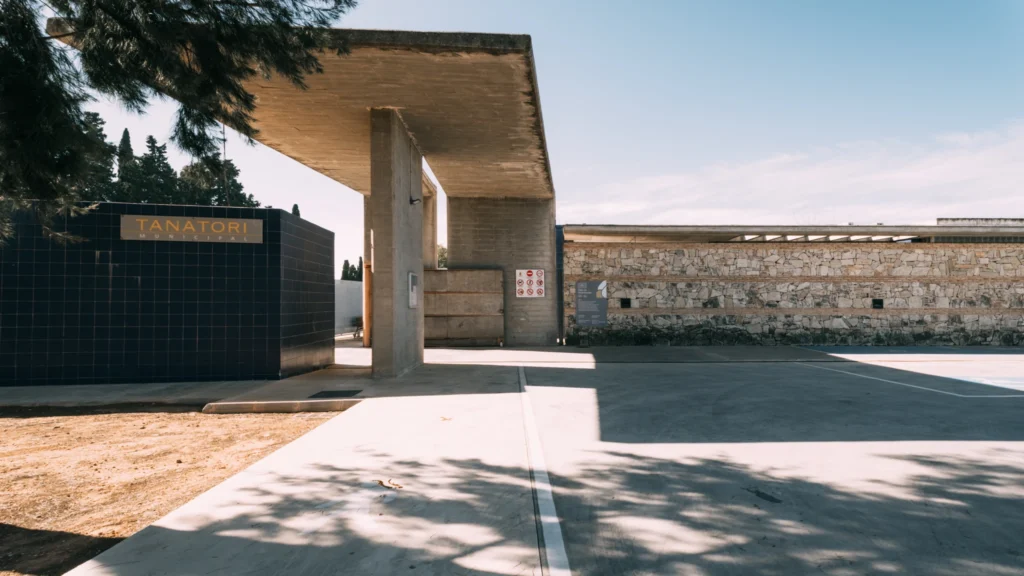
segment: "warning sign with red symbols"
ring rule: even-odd
[[[526,269],[516,271],[516,296],[526,298],[544,297],[547,288],[545,274],[543,269]]]

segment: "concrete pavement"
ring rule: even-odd
[[[572,574],[949,574],[1006,575],[1024,573],[1024,419],[1024,392],[959,377],[974,372],[994,379],[1024,373],[1024,360],[1013,355],[953,356],[944,363],[902,355],[898,370],[889,356],[858,362],[818,352],[784,348],[679,350],[639,348],[624,350],[558,348],[542,350],[428,350],[427,365],[401,380],[359,380],[361,403],[71,573],[95,575],[288,573],[303,574],[540,574],[542,561],[517,368],[523,366],[532,413]]]
[[[883,574],[1024,574],[1024,423],[1024,394],[1003,398],[1004,388],[871,365],[852,363],[597,364],[593,370],[532,367],[525,370],[574,574],[692,574],[696,575]]]
[[[257,389],[268,384],[265,380],[254,381],[196,382],[130,384],[107,384],[0,387],[0,407],[77,407],[151,404],[200,407],[209,402]]]
[[[462,574],[467,575],[540,574],[536,531],[515,367],[455,367],[466,392],[416,396],[408,383],[382,384],[373,399],[358,405],[201,496],[74,571],[72,575],[239,574]],[[418,381],[423,388],[441,388],[450,384],[450,371],[426,366]]]

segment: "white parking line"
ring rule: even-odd
[[[796,364],[828,371],[836,372],[859,377],[912,388],[929,391],[941,394],[962,398],[1024,398],[1023,394],[1013,395],[964,395],[905,383],[881,378],[874,377],[856,373],[817,365],[806,362],[796,362]]]
[[[518,371],[528,458],[531,474],[532,486],[540,524],[543,547],[548,576],[571,576],[571,572],[553,496],[540,439],[527,390],[527,381],[524,367],[520,366]]]

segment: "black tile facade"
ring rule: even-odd
[[[334,234],[286,212],[280,212],[281,278],[281,375],[288,376],[307,371],[307,365],[322,366],[334,363],[334,322],[335,288],[333,262]]]
[[[61,246],[43,237],[39,226],[27,212],[16,216],[16,236],[0,249],[0,386],[282,378],[332,364],[334,350],[333,233],[280,210],[157,205],[101,204],[90,213],[68,220],[68,228],[85,241]],[[121,214],[263,219],[263,244],[140,241],[119,239]]]

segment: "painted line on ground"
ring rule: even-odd
[[[571,572],[545,461],[539,434],[533,413],[532,406],[527,390],[525,367],[519,366],[518,371],[528,458],[532,488],[540,530],[538,535],[542,537],[541,548],[544,558],[548,576],[571,576]]]
[[[796,362],[795,364],[818,369],[855,376],[866,379],[878,381],[937,393],[962,398],[1024,398],[1024,394],[1010,395],[966,395],[914,385],[896,381],[860,374],[853,372],[820,366],[807,362]],[[973,382],[963,381],[969,383],[978,384]]]

